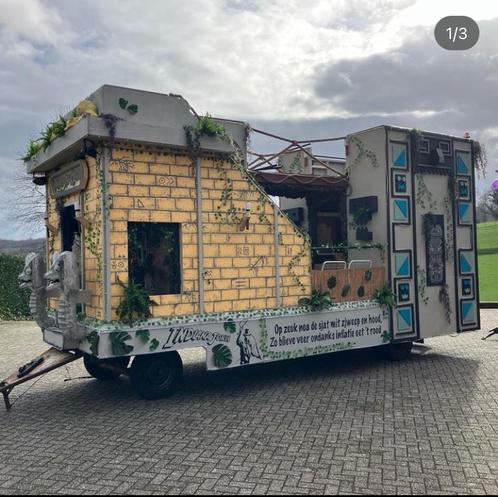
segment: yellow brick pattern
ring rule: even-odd
[[[227,163],[215,167],[213,160],[201,159],[203,244],[205,273],[204,280],[205,312],[272,308],[277,306],[274,234],[268,221],[273,221],[273,204],[267,196],[263,198],[256,188],[250,184],[244,173]],[[112,205],[109,213],[111,222],[111,296],[113,315],[122,295],[122,289],[117,283],[117,278],[124,282],[128,280],[127,247],[127,221],[168,222],[181,223],[181,241],[182,295],[151,296],[158,305],[152,308],[155,316],[181,315],[199,312],[197,228],[195,174],[188,156],[145,151],[138,148],[134,150],[115,149],[110,167],[110,182],[109,191],[112,197]],[[296,305],[299,296],[310,293],[311,284],[309,251],[303,237],[286,217],[279,213],[281,295],[283,305]],[[236,224],[222,224],[216,214],[218,207],[223,210],[221,199],[226,184],[223,178],[229,178],[232,188],[233,208],[243,209],[247,202],[251,203],[252,211],[249,230],[241,232]],[[300,252],[303,256],[294,264],[290,263]]]
[[[64,198],[64,203],[68,205],[79,201],[83,215],[91,224],[101,242],[102,238],[101,233],[101,215],[99,204],[101,200],[96,160],[88,156],[87,161],[89,169],[89,181],[86,189],[82,194],[76,193]],[[98,268],[99,264],[98,259],[88,248],[88,242],[84,243],[88,237],[86,228],[82,227],[82,236],[83,244],[82,249],[84,256],[84,279],[86,288],[90,290],[92,296],[90,304],[85,305],[85,312],[88,317],[100,319],[103,317],[102,288],[102,276]],[[49,260],[55,251],[61,252],[62,244],[59,222],[59,217],[56,207],[56,200],[48,193],[47,198],[47,210],[49,223],[58,229],[55,235],[49,233],[48,244]],[[50,299],[49,305],[51,309],[57,309],[57,299]],[[100,254],[102,254],[101,243],[99,243]],[[124,228],[126,231],[126,222]]]

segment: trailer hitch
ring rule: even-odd
[[[83,355],[77,352],[60,351],[54,348],[50,348],[40,355],[20,368],[14,373],[0,382],[0,391],[2,394],[6,409],[10,410],[12,406],[9,396],[12,391],[16,386],[43,375],[58,368],[68,364],[78,359]]]

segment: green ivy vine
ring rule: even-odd
[[[307,253],[308,249],[307,245],[304,245],[298,254],[292,257],[287,266],[288,271],[291,276],[293,280],[299,287],[303,293],[307,290],[305,286],[300,279],[296,274],[294,270],[300,263],[302,259]]]
[[[432,194],[425,183],[423,174],[416,174],[417,191],[416,192],[416,202],[422,209],[435,210],[437,209],[437,201],[434,199]]]
[[[445,225],[445,249],[446,258],[447,262],[451,262],[454,258],[454,242],[453,223],[452,219],[453,219],[452,213],[453,209],[451,201],[449,197],[445,197],[443,201],[444,205],[446,222]]]
[[[350,144],[354,144],[358,149],[358,153],[354,160],[346,166],[346,170],[345,173],[348,178],[352,168],[357,166],[363,158],[368,159],[373,167],[379,167],[380,164],[376,155],[374,152],[366,148],[362,141],[356,136],[352,136],[350,139]]]
[[[451,302],[448,291],[449,287],[446,283],[445,285],[441,286],[439,293],[439,300],[442,305],[443,305],[445,312],[445,316],[447,320],[448,324],[451,324],[451,317],[452,311],[451,306]]]
[[[426,270],[421,268],[417,265],[417,277],[418,281],[419,295],[424,305],[428,305],[429,299],[426,294],[427,280],[426,274]]]

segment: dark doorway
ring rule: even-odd
[[[80,225],[75,217],[75,210],[74,205],[64,206],[61,212],[61,223],[62,245],[62,251],[71,251],[73,247],[75,236],[80,234]]]

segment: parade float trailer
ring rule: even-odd
[[[182,97],[105,85],[79,104],[71,113],[49,126],[42,139],[31,143],[24,161],[35,183],[46,186],[47,254],[29,254],[19,284],[31,290],[30,308],[45,340],[52,348],[0,384],[7,405],[9,392],[18,384],[83,356],[89,374],[105,381],[126,372],[142,397],[155,398],[172,393],[183,370],[179,349],[204,348],[209,371],[380,345],[395,358],[407,356],[413,343],[434,336],[479,329],[474,186],[475,142],[467,139],[384,125],[345,136],[345,159],[314,156],[309,142],[289,140],[282,153],[261,155],[248,161],[247,139],[251,128],[242,122],[198,116]]]

